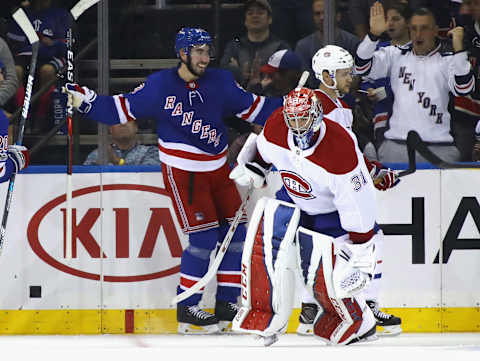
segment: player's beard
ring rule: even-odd
[[[185,63],[187,67],[187,68],[193,75],[197,77],[201,77],[205,72],[205,70],[201,70],[201,72],[197,71],[193,68],[190,55],[188,55],[187,58],[187,62]]]

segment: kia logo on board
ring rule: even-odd
[[[88,266],[98,268],[98,259],[104,262],[103,280],[107,282],[134,282],[151,280],[168,276],[179,272],[182,247],[179,234],[169,207],[165,205],[165,198],[170,199],[165,189],[146,185],[128,184],[111,184],[102,186],[103,198],[110,196],[112,205],[123,204],[123,207],[102,208],[88,207],[98,202],[83,201],[88,206],[72,207],[72,260],[67,265],[61,260],[65,255],[65,243],[66,194],[62,195],[48,202],[35,213],[28,224],[27,236],[30,246],[37,256],[52,267],[71,275],[97,281],[101,279],[100,273],[92,272]],[[101,191],[100,185],[75,190],[72,194],[72,199],[91,196]],[[110,243],[101,245],[94,235],[100,229],[101,215],[111,218],[111,222],[102,222],[103,226],[111,224],[111,228],[104,232],[104,241]],[[112,193],[121,191],[124,195],[126,191],[141,192],[136,195],[134,204],[125,204],[130,198]],[[162,262],[155,260],[154,251],[162,248]],[[163,197],[163,208],[149,206],[147,204],[158,205]],[[109,264],[118,272],[107,273]],[[63,235],[55,236],[55,232],[62,232],[60,226],[63,222]],[[135,232],[135,242],[131,242],[130,235]],[[42,236],[47,228],[49,237]],[[74,269],[73,264],[83,266]],[[141,196],[146,196],[142,192],[147,192],[147,198]],[[164,256],[167,252],[172,257]],[[175,264],[165,265],[169,262]]]

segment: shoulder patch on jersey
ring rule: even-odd
[[[357,167],[358,163],[358,160],[354,141],[348,132],[339,124],[327,118],[323,118],[326,125],[326,132],[324,137],[311,156],[310,155],[307,159],[323,168],[330,173],[339,175],[348,173]]]
[[[288,137],[288,129],[283,116],[283,107],[280,107],[273,112],[266,121],[264,129],[264,135],[267,140],[268,141],[276,145],[284,148],[289,149],[287,141]]]

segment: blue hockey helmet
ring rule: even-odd
[[[197,46],[206,44],[212,47],[212,39],[210,35],[206,30],[199,28],[183,28],[176,34],[175,45],[175,50],[177,57],[180,57],[180,49],[184,49],[185,53],[188,55],[189,51],[193,46]]]

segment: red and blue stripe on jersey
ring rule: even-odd
[[[204,75],[195,82],[187,83],[179,77],[176,67],[155,73],[148,77],[145,83],[130,93],[114,96],[98,96],[93,105],[88,117],[107,124],[115,124],[142,118],[154,118],[157,122],[157,130],[159,141],[159,152],[161,161],[174,167],[189,171],[208,171],[217,169],[225,163],[228,143],[227,130],[222,119],[234,115],[249,122],[263,125],[270,114],[282,104],[282,98],[267,98],[247,92],[235,82],[230,72],[218,69],[207,69]]]

